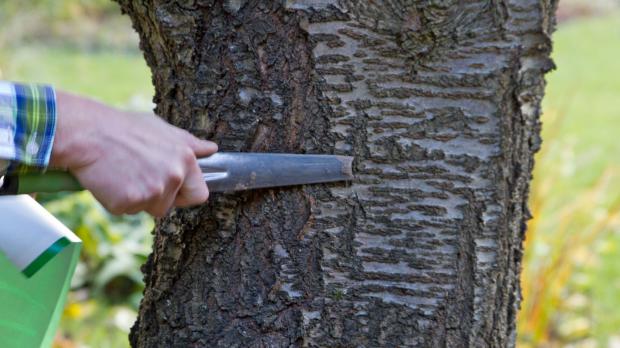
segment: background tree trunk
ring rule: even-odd
[[[499,347],[515,345],[515,316],[519,306],[519,272],[527,212],[526,203],[534,152],[539,148],[539,109],[544,87],[543,74],[554,66],[549,57],[555,0],[373,0],[295,0],[271,1],[249,0],[118,0],[141,36],[141,46],[152,72],[158,113],[174,124],[220,143],[220,150],[342,154],[354,156],[355,182],[264,190],[228,195],[211,195],[210,204],[192,210],[178,210],[157,224],[154,251],[144,267],[146,288],[138,320],[129,336],[133,347],[343,347],[400,346]]]

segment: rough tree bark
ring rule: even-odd
[[[350,184],[315,185],[212,196],[208,205],[190,210],[179,210],[158,222],[153,253],[144,267],[146,287],[138,319],[129,338],[134,347],[406,347],[511,347],[515,341],[515,315],[520,305],[519,274],[527,212],[526,201],[534,154],[539,146],[539,109],[544,87],[543,75],[554,66],[549,58],[555,0],[313,0],[262,1],[258,0],[117,0],[140,34],[142,50],[153,73],[158,114],[174,124],[219,143],[221,150],[353,154],[356,180]]]

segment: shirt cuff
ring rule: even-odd
[[[48,85],[11,83],[0,82],[0,157],[11,162],[8,173],[16,173],[38,171],[43,171],[49,165],[56,126],[56,98],[54,88]]]

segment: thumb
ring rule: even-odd
[[[205,182],[200,168],[196,162],[190,168],[174,202],[174,205],[178,207],[185,207],[203,203],[208,199],[209,193],[207,186]]]

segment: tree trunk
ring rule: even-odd
[[[138,319],[129,337],[133,347],[502,347],[515,345],[515,316],[520,303],[519,274],[527,212],[526,201],[534,154],[539,146],[539,110],[544,88],[543,74],[553,67],[549,57],[555,0],[384,0],[364,1],[342,0],[176,0],[118,0],[141,36],[141,47],[152,70],[157,113],[176,125],[219,143],[220,150],[354,155],[355,180],[349,184],[329,184],[258,190],[236,194],[212,194],[209,204],[194,209],[178,210],[157,223],[154,251],[144,266],[146,288]]]

